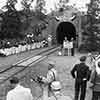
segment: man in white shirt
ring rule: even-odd
[[[64,56],[69,55],[68,52],[69,54],[68,50],[69,51],[68,49],[69,45],[69,40],[68,42],[67,37],[65,37],[63,43],[63,51],[64,49],[63,53],[64,51]]]
[[[48,62],[49,66],[48,64],[48,69],[47,76],[45,77],[43,77],[43,81],[46,83],[50,83],[54,80],[57,79],[57,75],[58,77],[57,72],[55,68],[55,62],[54,61],[50,61]]]
[[[46,77],[42,77],[42,82],[43,80],[44,84],[47,84],[48,88],[48,94],[50,97],[51,89],[51,83],[55,80],[57,80],[58,76],[57,72],[55,68],[55,62],[51,61],[48,62],[49,66],[48,64],[48,69],[47,76]]]
[[[71,56],[74,56],[74,39],[72,37],[70,42],[71,50]]]
[[[11,85],[12,85],[13,89],[8,92],[7,95],[6,100],[33,100],[33,95],[32,97],[31,90],[28,88],[26,88],[20,85],[19,83],[19,79],[17,77],[13,77],[10,81]]]

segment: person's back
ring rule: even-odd
[[[98,75],[96,75],[95,83],[100,85],[100,74]]]
[[[80,100],[85,100],[86,91],[87,83],[88,79],[89,81],[90,76],[90,72],[89,67],[85,64],[86,60],[86,56],[82,56],[80,59],[80,63],[75,65],[73,69],[72,68],[71,73],[73,77],[74,79],[75,77],[75,100],[79,100],[79,94],[80,96]]]
[[[89,66],[85,65],[85,63],[81,63],[76,65],[77,67],[77,73],[76,71],[77,75],[76,78],[79,79],[84,80],[82,79],[87,78],[87,75],[88,67]]]
[[[47,77],[51,77],[51,83],[54,79],[55,80],[58,78],[57,71],[56,69],[52,68],[52,69],[48,71],[47,76]]]
[[[100,91],[100,74],[98,75],[97,73],[95,79],[94,91]]]
[[[93,91],[100,91],[100,67],[97,65],[100,64],[100,62],[99,64],[97,60],[96,64],[95,69],[92,74],[91,77],[91,83],[93,83],[94,84],[93,89]],[[100,61],[100,60],[99,59],[99,61]]]
[[[10,97],[12,95],[11,99],[12,98],[11,100],[32,100],[31,96],[32,97],[31,95],[30,97],[31,91],[30,93],[30,89],[22,87],[23,86],[18,85],[16,88],[8,92],[8,97],[7,95],[8,99],[10,94]]]
[[[15,86],[15,88],[11,90],[7,93],[7,100],[33,100],[33,95],[32,97],[31,90],[28,88],[26,88],[15,82],[16,83],[13,83]],[[17,85],[15,85],[15,84],[16,84]]]
[[[93,84],[92,89],[92,100],[98,100],[100,97],[100,60],[96,61],[96,64],[95,69],[91,76],[91,83]]]
[[[89,71],[89,67],[84,63],[79,63],[81,64],[76,64],[71,72],[71,73],[73,77],[74,78],[80,81],[83,81],[83,79],[89,80],[90,76],[89,73],[90,75]],[[75,73],[76,71],[76,75]]]

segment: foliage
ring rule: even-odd
[[[18,38],[22,37],[20,38],[24,37],[24,34],[22,33],[27,33],[29,31],[30,33],[30,28],[33,32],[33,34],[37,36],[42,33],[42,30],[46,28],[45,19],[46,19],[46,15],[43,15],[45,14],[41,12],[44,10],[45,1],[43,0],[37,0],[37,6],[35,7],[39,8],[35,10],[37,11],[33,11],[29,8],[31,8],[31,5],[34,0],[22,0],[21,5],[22,3],[23,9],[24,10],[18,11],[16,10],[15,5],[17,2],[17,0],[7,0],[7,1],[6,5],[2,8],[6,8],[8,10],[2,14],[2,20],[3,18],[2,22],[0,34],[0,38],[2,39],[9,38],[17,38],[18,36]],[[37,21],[33,22],[35,17],[37,18]]]
[[[3,16],[3,20],[1,28],[1,31],[0,38],[12,38],[20,36],[20,29],[21,23],[19,18],[17,12],[9,12],[5,13],[5,15]]]
[[[67,6],[66,4],[70,1],[68,0],[59,0],[59,3],[56,5],[59,7],[55,7],[59,9],[60,12],[61,10],[61,12],[68,7]]]
[[[41,22],[42,23],[34,25],[33,30],[34,35],[37,36],[41,34],[43,29],[47,28],[46,27],[46,24]]]
[[[97,51],[95,50],[100,51],[100,27],[99,29],[100,25],[98,25],[100,21],[100,13],[99,15],[100,11],[100,5],[99,7],[100,3],[99,0],[91,0],[90,4],[88,6],[88,12],[86,13],[88,13],[87,17],[88,19],[86,25],[84,27],[84,33],[87,33],[82,35],[85,35],[87,37],[85,41],[84,40],[84,44],[81,45],[85,45],[86,48],[85,49],[90,52],[91,51]]]
[[[46,3],[46,1],[44,0],[37,0],[35,9],[37,13],[38,12],[45,12],[46,10],[44,7]]]
[[[2,39],[7,38],[11,38],[23,36],[20,34],[20,29],[21,23],[19,15],[15,8],[15,4],[18,2],[15,0],[8,0],[5,6],[3,6],[7,8],[7,11],[3,13],[2,18],[3,18],[1,27],[0,38]]]
[[[7,0],[6,5],[1,8],[5,8],[9,11],[13,11],[16,10],[15,7],[16,2],[17,4],[17,0]]]
[[[42,14],[42,10],[44,10],[45,2],[44,0],[37,0],[36,4],[37,2],[36,6],[37,5],[34,12],[30,10],[31,6],[31,5],[34,0],[22,0],[22,2],[21,2],[23,6],[24,9],[23,10],[24,14],[26,18],[25,23],[26,21],[25,26],[26,26],[25,30],[26,30],[30,27],[31,27],[31,26],[30,26],[32,17],[34,16],[40,21],[41,19],[43,22],[46,17],[44,14],[43,12]],[[34,35],[39,36],[37,35],[41,34],[41,29],[42,29],[40,25],[37,24],[33,26],[32,27],[32,28]]]
[[[31,5],[34,0],[22,0],[21,3],[24,9],[27,10],[25,9],[30,10],[31,6]]]
[[[25,28],[23,29],[27,30],[29,26],[30,22],[29,18],[30,20],[30,15],[31,17],[33,12],[30,10],[31,6],[31,5],[34,0],[22,0],[21,3],[23,8],[22,13],[23,11],[22,16],[26,17],[25,18],[25,23],[24,24]]]

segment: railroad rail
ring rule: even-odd
[[[34,65],[45,59],[46,57],[54,52],[60,48],[58,47],[53,47],[47,50],[45,50],[37,54],[30,57],[27,57],[27,58],[17,62],[18,63],[13,64],[8,68],[7,68],[4,70],[0,72],[0,84],[4,84],[4,82],[5,82],[10,79],[10,78],[19,74],[20,73],[24,72],[24,70],[25,70],[33,65]],[[21,77],[25,76],[25,72],[24,75]]]

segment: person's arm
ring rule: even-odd
[[[12,97],[12,96],[8,91],[6,98],[6,100],[13,100]]]
[[[45,83],[49,83],[53,80],[53,76],[51,71],[48,71],[47,76],[48,77],[42,77],[42,81]]]
[[[27,100],[34,100],[30,89],[29,91],[29,99]]]
[[[91,69],[90,71],[89,67],[87,67],[87,73],[86,78],[88,82],[90,79],[91,73]]]
[[[54,76],[52,72],[53,71],[49,71],[47,75],[47,82],[49,83],[53,81]]]
[[[96,71],[94,70],[91,75],[91,77],[90,82],[94,84],[95,83]]]
[[[48,83],[48,81],[46,77],[42,76],[42,82],[47,83]]]
[[[79,65],[75,65],[71,71],[71,74],[73,78],[77,77],[75,75],[75,73],[77,69],[77,66]]]

